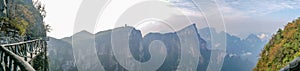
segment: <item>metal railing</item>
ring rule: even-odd
[[[45,41],[42,39],[34,39],[36,40],[32,40],[23,42],[14,43],[10,44],[5,44],[1,45],[0,52],[0,58],[1,56],[0,62],[1,70],[4,71],[19,71],[17,70],[26,71],[35,71],[35,70],[31,65],[30,63],[34,60],[35,60],[35,57],[41,55],[45,55],[46,58],[46,41]]]

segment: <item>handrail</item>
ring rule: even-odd
[[[15,43],[7,44],[3,44],[0,46],[9,46],[18,45],[26,43],[32,42],[40,40],[43,40],[41,39],[35,39],[33,40],[26,41]]]
[[[27,60],[27,53],[30,53],[30,57],[28,58],[35,58],[33,57],[32,57],[32,53],[34,53],[39,52],[35,55],[40,55],[41,53],[46,52],[46,47],[44,47],[45,40],[44,42],[43,39],[39,38],[41,39],[36,39],[22,42],[7,44],[0,45],[0,66],[2,66],[2,70],[9,71],[7,70],[14,71],[20,70],[23,71],[35,71],[35,69],[29,64],[31,60],[28,63]],[[28,45],[32,45],[34,46],[30,46],[27,49]],[[25,57],[23,56],[25,53]],[[33,50],[34,49],[36,50]]]
[[[17,63],[15,64],[20,64],[17,66],[20,66],[21,70],[24,69],[27,71],[35,71],[35,69],[28,63],[19,56],[10,51],[6,48],[2,46],[1,47],[0,49],[4,52],[2,53],[7,53],[5,55],[11,56],[9,57],[13,60],[15,60],[13,61]]]

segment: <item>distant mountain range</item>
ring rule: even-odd
[[[95,34],[92,34],[86,31],[82,31],[73,35],[74,36],[91,36],[83,38],[76,39],[82,41],[82,44],[94,43],[87,41],[95,39],[95,43],[97,54],[105,70],[110,71],[118,70],[125,71],[127,70],[121,66],[116,60],[112,52],[111,39],[112,30],[122,30],[130,28],[135,30],[131,31],[130,41],[129,42],[130,50],[136,60],[140,62],[144,62],[148,61],[151,57],[149,50],[149,46],[151,41],[156,40],[162,40],[167,48],[167,55],[165,60],[161,67],[157,70],[162,71],[176,70],[180,60],[179,56],[179,52],[180,44],[179,46],[179,37],[175,34],[182,31],[160,34],[162,33],[150,33],[142,37],[141,31],[136,29],[132,27],[120,27],[115,29],[99,32]],[[224,62],[223,66],[222,71],[232,71],[232,69],[239,71],[251,71],[257,61],[259,53],[266,42],[262,40],[256,35],[250,35],[245,39],[240,39],[239,37],[233,36],[227,33],[226,32],[227,38],[227,53]],[[49,47],[49,56],[51,64],[50,67],[53,70],[77,70],[71,68],[76,68],[72,51],[72,46],[71,44],[72,40],[72,36],[60,39],[51,38],[49,42],[48,41]],[[213,35],[219,35],[221,34],[216,32],[211,28],[205,28],[197,30],[199,33],[198,37],[200,38],[199,40],[200,50],[201,56],[198,64],[197,71],[205,71],[209,63],[211,50],[210,39],[210,32]],[[191,28],[195,28],[195,24],[187,27],[182,29],[182,30]],[[142,42],[142,44],[134,44],[134,43]],[[223,33],[225,32],[220,32]]]
[[[217,36],[220,35],[226,35],[226,53],[227,53],[225,57],[224,62],[222,69],[222,71],[232,71],[233,68],[236,71],[251,71],[253,67],[254,69],[255,64],[258,60],[259,56],[259,54],[264,46],[267,42],[265,39],[261,39],[260,40],[259,35],[250,34],[249,36],[244,39],[242,39],[236,36],[234,36],[224,32],[219,32],[219,33],[213,28],[202,28],[204,29],[199,29],[199,31],[198,31],[201,37],[206,41],[208,45],[208,49],[211,49],[211,41],[211,35]]]
[[[62,39],[58,39],[52,38],[50,36],[50,41],[46,42],[48,43],[48,52],[50,67],[49,66],[50,71],[77,71],[77,70],[76,66],[74,62],[75,62],[74,58],[72,45],[70,43],[60,40]]]

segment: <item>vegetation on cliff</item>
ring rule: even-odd
[[[1,26],[1,31],[5,32],[9,32],[9,31],[5,29],[10,29],[15,30],[17,31],[20,37],[26,37],[23,39],[28,40],[43,37],[47,36],[46,35],[46,32],[48,28],[45,27],[44,19],[46,16],[45,6],[39,1],[33,2],[30,0],[5,0],[5,2],[3,2],[5,5],[2,13],[5,15],[1,16],[0,17],[1,25],[5,25],[3,26]],[[1,33],[4,34],[9,34],[7,33]]]
[[[50,30],[49,25],[45,25],[44,19],[46,16],[45,5],[41,5],[43,4],[39,1],[32,2],[32,0],[0,0],[0,44],[16,43],[18,42],[30,40],[40,38],[46,37],[46,32]],[[47,71],[48,65],[48,61],[47,57],[41,56],[37,56],[37,58],[31,62],[32,67],[38,71],[42,71],[45,68],[46,70]],[[46,62],[46,63],[44,62],[45,60]],[[45,66],[47,66],[46,67],[42,67]]]
[[[254,69],[256,71],[272,71],[279,70],[287,65],[294,59],[300,56],[300,18],[299,18],[291,22],[290,22],[283,28],[285,29],[279,29],[275,35],[273,35],[272,39],[269,41],[267,45],[266,44],[260,55],[261,59],[260,57],[259,61]]]

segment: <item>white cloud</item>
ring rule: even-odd
[[[242,53],[241,56],[248,56],[253,54],[250,52],[244,52],[246,53]]]
[[[185,15],[190,16],[202,16],[201,11],[200,13],[200,9],[199,11],[195,4],[190,1],[186,0],[171,0],[170,3],[171,3],[176,7],[180,9]]]
[[[300,0],[216,0],[216,2],[219,6],[219,8],[222,12],[226,27],[227,32],[231,34],[243,34],[256,33],[263,32],[272,33],[279,28],[285,23],[290,21],[298,15],[296,13],[295,16],[290,16],[295,12],[289,13],[286,12],[297,10],[300,10]],[[175,4],[179,4],[175,6],[177,6],[184,9],[181,10],[188,12],[193,12],[188,10],[192,10],[201,14],[201,11],[197,11],[197,7],[193,6],[192,0],[172,0],[169,2],[173,2]],[[199,16],[199,17],[204,18],[203,16]]]
[[[300,1],[298,0],[218,0],[220,5],[224,7],[228,7],[233,8],[237,10],[239,10],[245,13],[246,14],[251,15],[255,14],[253,15],[263,15],[271,13],[282,10],[289,9],[299,9],[300,7]]]
[[[229,54],[229,57],[233,57],[238,55],[237,54]]]
[[[225,20],[226,24],[230,24],[238,22],[238,23],[246,21],[248,22],[249,18],[254,15],[264,15],[272,13],[278,11],[289,9],[300,9],[300,0],[217,0],[217,3],[221,6],[219,6],[224,15]],[[65,0],[61,1],[55,0],[40,0],[44,2],[46,5],[47,15],[46,19],[45,19],[47,23],[51,25],[53,30],[48,35],[53,36],[51,37],[61,38],[72,35],[73,33],[73,28],[76,15],[78,9],[82,0]],[[182,10],[184,14],[192,16],[197,16],[197,22],[199,17],[203,18],[202,17],[202,14],[192,2],[192,0],[165,0],[172,3],[173,3]],[[108,28],[105,24],[103,28]],[[275,23],[273,22],[263,22],[266,23]],[[276,26],[270,26],[273,27],[278,27]],[[252,23],[256,23],[258,22],[254,22]],[[237,26],[232,26],[235,27]]]
[[[266,38],[268,35],[267,35],[263,33],[263,34],[258,35],[259,38],[262,39]]]

